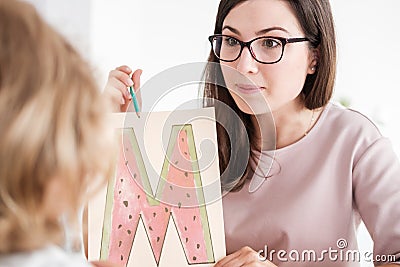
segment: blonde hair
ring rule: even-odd
[[[105,114],[109,110],[96,85],[89,67],[69,43],[41,19],[33,7],[26,3],[13,0],[0,0],[0,177],[0,254],[39,248],[49,243],[63,244],[64,238],[63,226],[57,216],[50,216],[44,207],[48,187],[57,178],[63,186],[62,190],[68,198],[68,210],[71,221],[76,221],[77,211],[84,202],[89,186],[103,182],[111,173],[114,153],[111,148],[114,147],[112,129],[107,128]],[[55,204],[59,199],[54,199]]]

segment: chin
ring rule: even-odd
[[[259,94],[247,95],[243,96],[243,95],[233,92],[231,92],[231,94],[236,104],[241,111],[247,114],[252,115],[256,115],[268,113],[271,113],[270,105],[268,103],[264,94],[258,93]]]

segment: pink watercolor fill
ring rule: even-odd
[[[133,242],[139,222],[140,215],[146,227],[146,231],[149,238],[156,262],[158,263],[160,258],[162,246],[164,240],[168,222],[169,212],[165,211],[163,206],[150,206],[148,202],[144,190],[134,180],[125,163],[123,153],[121,150],[119,158],[114,191],[114,202],[112,214],[112,225],[110,237],[109,260],[126,267],[130,255]],[[136,175],[136,179],[140,179],[136,161],[132,161],[130,166],[134,166],[133,170]]]
[[[178,134],[170,160],[169,170],[167,176],[167,182],[173,186],[173,188],[178,188],[181,190],[175,190],[174,194],[167,194],[168,189],[164,190],[164,195],[171,196],[175,196],[175,202],[169,202],[175,204],[172,208],[172,214],[178,230],[185,253],[187,256],[189,263],[207,263],[208,260],[200,212],[199,209],[199,202],[197,197],[196,188],[193,172],[192,161],[189,151],[189,147],[187,138],[187,134],[185,130],[181,130]]]

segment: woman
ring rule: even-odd
[[[212,46],[209,61],[219,64],[220,68],[209,67],[206,71],[206,78],[216,81],[222,75],[226,88],[211,83],[205,86],[206,105],[212,105],[210,98],[225,103],[238,113],[246,127],[251,146],[248,150],[260,160],[258,165],[250,157],[244,175],[222,175],[222,188],[232,189],[223,199],[226,242],[228,256],[219,261],[215,266],[288,266],[294,263],[299,266],[359,266],[359,260],[371,260],[357,252],[356,230],[362,218],[374,241],[374,265],[397,266],[392,263],[400,258],[400,212],[398,205],[400,198],[400,164],[388,140],[382,136],[374,124],[360,113],[330,103],[336,72],[336,48],[334,26],[329,0],[222,0],[219,7],[214,34],[210,39]],[[129,70],[124,66],[111,72],[106,89],[107,93],[118,96],[120,103],[127,103],[126,89]],[[241,139],[230,144],[225,132],[217,128],[221,173],[231,173],[227,167],[231,154],[241,149]],[[271,132],[267,127],[266,116],[261,116],[254,111],[259,103],[269,105],[275,124],[276,148],[272,150],[263,145]],[[264,158],[274,158],[269,172],[264,172],[263,183],[254,190],[248,190],[254,178],[260,176],[258,169],[269,169],[269,163]],[[226,122],[230,119],[216,106],[217,121]],[[133,74],[134,83],[139,83],[140,70]],[[252,82],[243,81],[242,75]]]

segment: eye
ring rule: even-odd
[[[224,37],[224,43],[228,45],[229,46],[235,46],[240,45],[239,42],[239,41],[232,37]]]
[[[262,46],[268,48],[276,48],[281,46],[281,42],[279,40],[271,38],[264,38],[262,42]]]

